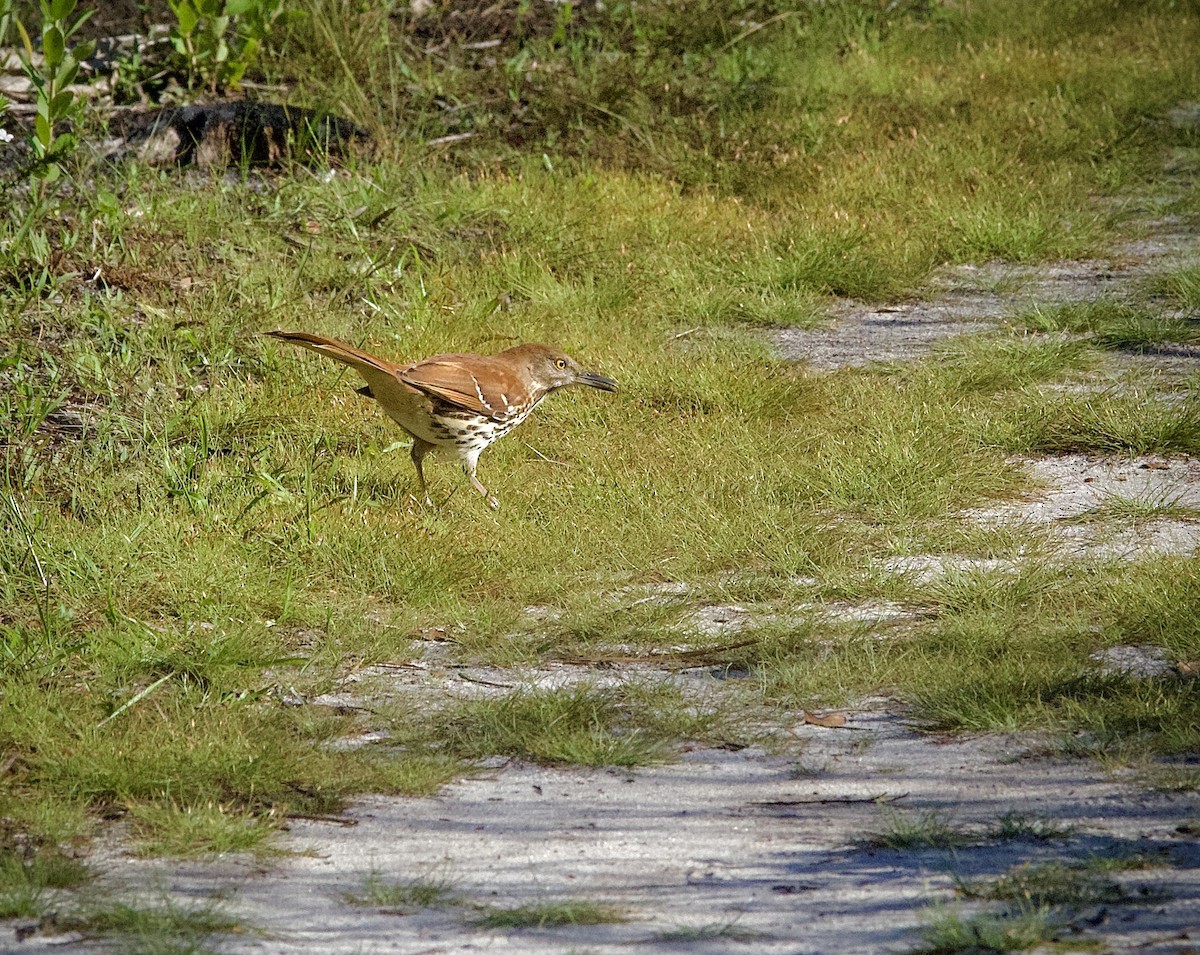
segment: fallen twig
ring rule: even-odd
[[[469,682],[493,688],[509,689],[513,688],[513,684],[509,684],[490,681],[479,678],[472,677],[460,671],[457,675],[459,679]]]
[[[347,827],[353,827],[359,825],[359,820],[350,818],[329,815],[298,813],[287,813],[286,819],[292,819],[331,823]]]

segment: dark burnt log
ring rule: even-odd
[[[324,161],[329,155],[341,152],[352,142],[366,140],[368,133],[347,119],[318,111],[251,100],[235,101],[161,109],[136,120],[126,134],[122,145],[114,152],[117,158],[134,156],[151,165],[193,165],[203,168],[221,168],[242,163],[258,166],[274,166],[286,161]]]

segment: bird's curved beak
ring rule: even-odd
[[[616,392],[618,389],[617,383],[611,378],[592,372],[582,372],[577,375],[575,379],[575,383],[584,385],[608,392]]]

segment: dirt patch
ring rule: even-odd
[[[830,311],[831,323],[819,329],[779,329],[773,340],[783,357],[804,362],[819,370],[913,361],[947,339],[983,331],[1027,306],[1089,299],[1117,284],[1113,264],[1104,260],[1072,263],[1059,263],[1040,270],[996,264],[981,266],[959,266],[944,271],[933,279],[930,300],[881,306],[849,301],[839,303]]]
[[[1039,489],[1022,501],[969,512],[967,518],[982,523],[1027,522],[1048,531],[1062,556],[1129,559],[1156,554],[1192,555],[1200,545],[1200,460],[1189,457],[1113,459],[1076,454],[1049,458],[1032,458],[1022,460]],[[1187,517],[1169,516],[1182,511]]]
[[[803,751],[799,761],[754,750],[696,749],[671,765],[643,770],[557,770],[518,764],[500,765],[431,799],[364,799],[347,816],[347,826],[297,820],[282,843],[298,853],[264,867],[247,858],[190,865],[129,859],[118,845],[102,850],[101,868],[117,873],[113,881],[156,886],[182,900],[226,899],[227,909],[263,933],[228,940],[221,950],[239,953],[426,953],[477,950],[558,954],[578,946],[595,953],[639,950],[656,952],[871,953],[901,950],[915,941],[932,904],[954,902],[956,880],[996,878],[1022,862],[1141,855],[1167,864],[1116,876],[1130,903],[1081,911],[1075,938],[1098,940],[1104,951],[1180,952],[1200,910],[1200,841],[1179,829],[1200,810],[1195,798],[1138,791],[1085,762],[1020,761],[1029,741],[1020,738],[936,739],[917,734],[884,708],[852,712],[844,730],[798,725],[792,730]],[[487,909],[567,899],[613,903],[630,921],[607,925],[496,931],[474,925]],[[347,903],[370,877],[396,883],[428,878],[449,883],[457,903],[386,911]],[[932,813],[965,836],[955,849],[893,849],[872,847],[868,834],[888,831],[894,817],[913,819]],[[27,940],[20,951],[39,952],[64,939]],[[1016,837],[1005,837],[997,827],[1003,819],[1018,821]],[[93,950],[81,938],[69,950]]]
[[[1149,224],[1146,237],[1119,246],[1111,258],[1030,266],[995,263],[955,266],[940,271],[931,281],[927,298],[919,301],[878,306],[852,301],[839,302],[830,311],[830,323],[817,329],[786,328],[777,330],[771,339],[783,358],[805,362],[816,371],[913,361],[952,337],[979,333],[1009,317],[1034,307],[1090,300],[1126,291],[1136,282],[1195,251],[1196,239],[1179,222],[1169,219]],[[1163,349],[1163,359],[1179,358],[1171,349]],[[1183,357],[1190,360],[1194,357],[1189,349]]]

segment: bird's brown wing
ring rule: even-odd
[[[518,414],[528,401],[526,386],[514,372],[501,363],[487,357],[458,354],[433,356],[399,372],[399,380],[436,398],[497,421],[502,422]]]

